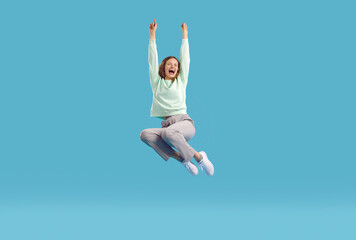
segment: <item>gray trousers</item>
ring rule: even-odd
[[[145,129],[140,133],[140,137],[142,141],[152,148],[166,161],[172,156],[173,156],[175,151],[172,147],[176,148],[176,151],[180,153],[185,160],[189,161],[193,158],[195,151],[187,142],[195,135],[195,125],[194,121],[190,118],[188,114],[177,115],[169,116],[166,120],[161,122],[162,128],[151,128]]]

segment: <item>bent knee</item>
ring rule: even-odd
[[[141,131],[140,135],[140,139],[143,141],[147,141],[149,137],[150,133],[147,129],[145,129]]]

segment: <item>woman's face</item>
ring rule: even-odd
[[[171,80],[175,79],[178,71],[178,62],[175,58],[171,58],[166,62],[165,69],[165,79],[170,80]]]

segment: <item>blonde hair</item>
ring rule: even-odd
[[[175,77],[176,79],[180,72],[180,63],[178,59],[176,57],[172,56],[169,56],[165,58],[161,63],[159,67],[159,74],[161,78],[165,79],[165,66],[167,61],[172,58],[176,59],[178,63],[178,70],[174,79],[173,80],[174,83]]]

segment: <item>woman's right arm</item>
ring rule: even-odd
[[[181,69],[180,74],[184,83],[185,86],[187,86],[189,70],[190,62],[190,55],[189,50],[188,35],[187,24],[185,23],[184,22],[181,26],[183,33],[182,43],[180,51],[180,61]]]
[[[159,69],[158,60],[157,48],[156,44],[155,33],[157,28],[157,24],[154,18],[154,23],[151,23],[149,27],[150,32],[149,49],[149,55],[148,57],[149,67],[150,85],[151,83],[152,90],[154,90],[158,82],[158,73]]]

